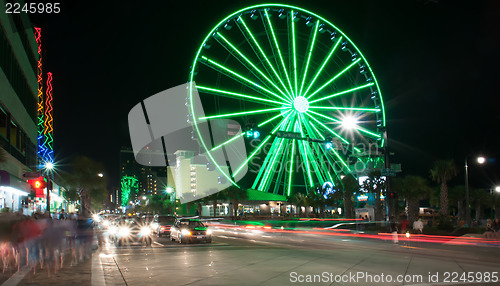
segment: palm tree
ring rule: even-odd
[[[299,216],[303,215],[302,214],[302,207],[305,206],[303,207],[307,206],[307,200],[306,196],[302,193],[296,193],[292,198],[291,196],[291,201],[295,204],[299,211]],[[307,208],[306,210],[306,215],[307,213]]]
[[[492,206],[492,202],[490,194],[485,190],[483,189],[471,189],[471,202],[475,207],[475,217],[476,223],[479,223],[479,221],[482,217],[482,209],[483,205],[485,207]]]
[[[419,200],[429,197],[432,190],[425,178],[418,176],[408,175],[403,178],[394,178],[393,190],[406,200],[407,205],[407,209],[408,221],[410,222],[410,226],[418,217],[419,207]]]
[[[465,211],[464,207],[465,199],[465,188],[464,184],[459,186],[455,186],[449,190],[449,204],[456,206],[457,210],[456,213],[457,218],[458,216],[458,221],[464,220],[465,216]]]
[[[358,181],[352,176],[346,176],[342,179],[336,181],[336,185],[338,189],[342,192],[343,197],[344,209],[344,213],[346,218],[352,218],[353,216],[353,197],[354,193],[358,192],[360,188]]]
[[[225,189],[221,192],[222,197],[223,196],[231,202],[233,215],[236,216],[237,214],[238,206],[240,201],[248,199],[247,198],[247,192],[238,187],[233,185]]]
[[[438,183],[441,184],[440,197],[440,211],[441,215],[446,216],[448,215],[448,189],[447,182],[457,175],[457,168],[455,162],[452,160],[438,160],[435,161],[431,170],[430,169],[431,178]]]

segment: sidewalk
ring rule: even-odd
[[[6,273],[0,282],[0,286],[31,285],[29,286],[38,285],[55,285],[53,286],[62,285],[91,285],[92,262],[92,258],[86,259],[71,267],[71,253],[65,253],[63,268],[58,270],[56,274],[53,273],[53,268],[49,276],[47,268],[41,269],[39,263],[36,268],[36,273],[33,273],[33,269],[26,267],[22,268],[19,272],[14,272]],[[96,255],[95,250],[91,255]]]

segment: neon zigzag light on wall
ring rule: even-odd
[[[47,75],[47,85],[45,105],[45,114],[44,131],[46,150],[45,148],[44,158],[45,162],[54,162],[53,153],[53,112],[53,108],[52,104],[53,98],[52,94],[53,90],[52,81],[52,74],[50,71]]]
[[[37,138],[38,146],[38,151],[37,153],[40,167],[43,163],[43,159],[45,151],[44,123],[44,111],[43,84],[42,61],[41,36],[41,28],[35,27],[35,36],[36,42],[38,46],[38,51],[39,57],[37,65],[38,69],[37,78],[38,83],[37,106],[37,130],[38,134]]]

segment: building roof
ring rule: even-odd
[[[247,196],[246,201],[287,201],[287,198],[284,196],[272,193],[265,192],[252,189],[248,189],[246,190]]]

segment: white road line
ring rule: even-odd
[[[153,243],[157,244],[161,246],[166,246],[163,244],[159,243],[155,241]]]
[[[98,251],[92,254],[92,260],[91,281],[91,285],[94,286],[102,286],[106,285],[105,282],[104,274],[102,265]]]
[[[15,273],[7,280],[3,283],[2,282],[1,286],[16,286],[26,275],[29,271],[30,270],[29,267],[23,267],[21,270]]]

